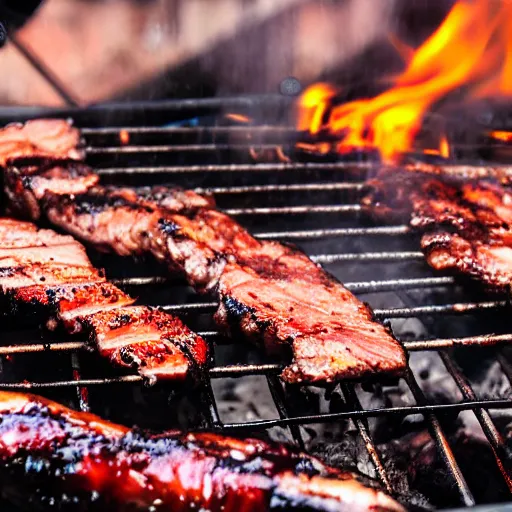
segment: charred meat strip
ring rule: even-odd
[[[373,319],[372,312],[336,280],[297,249],[279,243],[258,241],[230,217],[215,209],[212,200],[190,191],[160,187],[137,189],[105,187],[95,183],[88,187],[87,173],[83,164],[57,162],[55,166],[41,166],[37,170],[13,164],[6,169],[5,180],[12,211],[36,220],[42,214],[55,225],[103,250],[110,250],[124,256],[150,253],[159,260],[167,263],[171,270],[179,270],[197,290],[218,295],[220,306],[215,318],[222,328],[263,344],[269,352],[292,353],[292,364],[287,367],[282,376],[289,383],[324,383],[346,378],[355,378],[380,372],[398,374],[406,368],[406,357],[403,349],[391,332]]]
[[[20,309],[46,318],[48,327],[53,329],[60,323],[71,334],[79,332],[87,333],[92,343],[103,357],[107,358],[115,365],[125,367],[135,366],[140,374],[152,380],[159,378],[181,380],[187,376],[205,370],[208,360],[208,347],[205,341],[185,327],[180,320],[166,313],[144,306],[133,306],[134,300],[104,278],[103,274],[92,266],[82,245],[71,237],[61,235],[49,230],[38,230],[33,224],[9,219],[0,219],[0,291],[8,307]]]
[[[23,506],[55,510],[92,511],[168,511],[203,510],[228,512],[278,510],[333,511],[405,511],[400,504],[380,491],[362,484],[354,474],[327,467],[319,460],[277,444],[272,444],[254,439],[236,439],[208,433],[164,433],[155,435],[113,424],[87,413],[79,413],[39,397],[0,391],[0,471],[3,493]]]
[[[241,258],[226,265],[218,286],[220,306],[216,314],[216,321],[236,333],[241,332],[249,338],[262,339],[270,353],[292,346],[293,362],[282,373],[283,380],[291,383],[304,382],[318,383],[382,372],[387,373],[396,373],[406,365],[405,356],[400,346],[386,327],[374,321],[371,309],[360,301],[337,281],[298,250],[277,243],[263,242],[258,251],[250,251],[247,260]]]
[[[370,190],[362,203],[372,214],[385,219],[393,212],[393,217],[409,223],[413,229],[422,232],[421,245],[429,264],[435,269],[455,271],[479,281],[489,288],[496,289],[509,288],[512,281],[512,192],[508,180],[463,179],[449,175],[433,174],[415,170],[386,169],[370,182]]]

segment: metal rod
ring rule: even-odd
[[[454,347],[485,347],[497,345],[504,343],[512,343],[512,334],[487,334],[480,336],[469,336],[462,338],[439,338],[431,340],[402,341],[405,349],[411,352],[426,350],[436,350]],[[67,342],[37,343],[18,345],[0,346],[0,355],[29,354],[48,351],[55,352],[71,352],[81,350],[91,350],[90,344],[84,341],[71,341]],[[283,368],[282,364],[270,363],[261,365],[233,365],[213,368],[210,372],[212,377],[222,376],[226,374],[233,375],[251,375],[258,373],[280,372]],[[220,331],[199,331],[198,334],[204,338],[211,338],[223,335]]]
[[[363,189],[365,185],[364,182],[337,182],[333,183],[316,183],[294,184],[258,185],[221,187],[201,188],[195,188],[196,193],[209,193],[217,195],[232,194],[246,194],[276,192],[300,192],[323,191],[335,191],[342,190],[359,191]]]
[[[512,493],[512,466],[508,457],[503,437],[497,429],[487,409],[478,408],[473,411],[491,447],[498,467],[510,492]],[[456,362],[443,349],[439,354],[447,370],[451,375],[455,381],[465,400],[477,400],[477,397],[469,382]]]
[[[382,309],[374,309],[374,313],[376,317],[385,319],[388,318],[405,318],[424,315],[449,314],[465,314],[475,312],[481,312],[506,307],[509,303],[506,301],[485,301],[487,302],[461,303],[398,308]],[[200,303],[172,305],[162,305],[161,307],[164,311],[181,312],[195,312],[199,311],[204,312],[215,310],[218,304],[215,302],[198,302]]]
[[[257,420],[239,423],[224,423],[223,430],[267,429],[275,427],[283,427],[292,424],[302,424],[325,423],[355,418],[377,417],[390,415],[403,416],[433,412],[441,413],[471,410],[477,407],[485,407],[491,409],[510,409],[510,400],[504,399],[497,399],[493,400],[480,400],[476,402],[466,401],[448,404],[427,404],[423,406],[409,406],[351,411],[302,416],[297,416],[281,419],[275,419]]]
[[[342,204],[340,205],[311,205],[295,206],[273,207],[236,208],[224,209],[222,211],[227,214],[232,216],[247,215],[255,215],[286,214],[290,215],[301,214],[324,213],[357,213],[361,211],[361,205],[357,204]]]
[[[205,398],[207,409],[209,415],[209,419],[210,427],[216,429],[222,427],[222,422],[218,411],[214,393],[213,390],[210,379],[207,379],[202,387],[202,391]]]
[[[313,172],[324,171],[328,172],[337,171],[368,171],[376,166],[373,164],[365,163],[349,164],[341,162],[337,163],[274,163],[268,164],[264,163],[258,164],[220,164],[202,165],[156,166],[117,167],[98,168],[94,171],[100,175],[111,175],[158,174],[175,174],[227,172],[233,173],[268,172],[274,173],[281,172]]]
[[[454,278],[450,276],[444,277],[413,278],[405,279],[382,280],[354,282],[345,282],[344,286],[353,292],[360,293],[386,291],[391,291],[405,289],[411,289],[426,288],[442,286],[453,286],[456,282]],[[155,276],[153,277],[131,277],[115,279],[110,279],[111,282],[119,286],[143,286],[167,284],[171,279],[164,276]],[[322,255],[313,256],[317,262],[323,258]]]
[[[467,303],[461,303],[438,305],[431,305],[406,308],[375,309],[374,313],[376,317],[385,319],[388,318],[405,318],[425,315],[448,314],[464,314],[476,312],[481,312],[506,307],[509,303],[506,301],[487,301],[489,302]]]
[[[393,489],[389,480],[387,473],[371,436],[369,427],[366,418],[353,418],[354,423],[365,444],[366,449],[374,465],[380,479],[389,494],[393,494]],[[358,397],[353,387],[343,382],[340,387],[346,403],[350,408],[357,410],[363,409]]]
[[[277,376],[272,374],[267,374],[266,377],[270,392],[279,415],[281,419],[289,418],[289,412],[286,403],[286,397],[281,382]],[[289,428],[291,434],[298,447],[302,450],[304,450],[305,446],[300,429],[298,425],[290,425]]]
[[[360,228],[349,228],[327,229],[307,230],[262,232],[254,234],[255,237],[261,239],[305,239],[303,240],[314,239],[329,238],[349,236],[402,236],[410,233],[410,227],[403,225],[398,226],[384,226]]]
[[[74,107],[78,107],[79,103],[74,97],[55,75],[41,60],[31,49],[29,50],[25,45],[21,43],[15,35],[9,35],[9,40],[16,49],[60,96],[68,106]]]
[[[274,143],[260,143],[253,141],[249,141],[245,143],[219,144],[214,143],[196,144],[155,145],[141,145],[135,146],[135,145],[108,147],[88,146],[84,148],[87,155],[119,154],[156,153],[172,153],[195,152],[213,152],[222,151],[245,150],[253,148],[260,150],[274,150],[279,145]]]
[[[139,286],[158,285],[165,284],[169,283],[172,279],[171,277],[163,276],[151,276],[147,277],[135,276],[134,277],[120,278],[113,278],[108,280],[117,286]]]
[[[254,125],[240,126],[236,125],[226,126],[131,126],[109,127],[93,127],[89,128],[85,127],[80,130],[82,135],[87,136],[116,135],[122,132],[134,135],[141,134],[148,135],[171,134],[202,134],[206,133],[219,134],[244,133],[275,133],[289,135],[293,135],[297,134],[297,130],[291,126],[269,125]]]
[[[450,472],[453,477],[464,505],[468,507],[474,506],[476,502],[458,465],[441,426],[434,412],[430,411],[423,414],[429,425],[429,431]],[[412,372],[408,369],[405,379],[418,405],[423,406],[427,403],[425,397]]]
[[[392,262],[415,261],[424,262],[424,255],[420,252],[411,251],[407,252],[387,252],[365,253],[354,253],[332,254],[314,255],[309,258],[316,263],[329,264],[339,262],[357,261],[360,262]]]
[[[469,337],[427,340],[409,341],[403,342],[406,349],[410,351],[435,350],[460,346],[465,347],[477,347],[492,346],[504,343],[512,343],[512,334],[490,335],[473,336]]]
[[[427,288],[443,286],[453,286],[455,283],[455,279],[450,276],[445,277],[414,278],[406,279],[398,279],[377,281],[348,282],[344,283],[344,286],[351,291],[357,293],[366,293],[373,292],[392,291],[406,289],[411,289]]]
[[[337,421],[341,419],[349,419],[353,416],[359,418],[392,415],[404,416],[429,412],[440,412],[472,410],[476,407],[491,409],[510,409],[510,399],[491,399],[489,400],[465,401],[447,404],[433,404],[349,411],[303,416],[296,416],[280,419],[258,420],[240,424],[224,424],[222,428],[254,428],[258,427],[269,428],[276,426],[287,426],[291,424],[306,424]],[[60,381],[36,382],[0,383],[0,390],[31,390],[49,388],[56,388],[80,386],[95,386],[132,383],[140,383],[144,381],[143,377],[136,375],[128,375],[119,377]]]
[[[403,341],[402,343],[407,351],[421,351],[436,350],[460,346],[468,347],[472,346],[476,347],[491,346],[507,343],[512,343],[512,334],[504,334],[500,335],[486,335],[458,338],[453,338],[426,340]],[[83,341],[70,342],[34,343],[27,344],[0,346],[0,355],[28,354],[48,351],[55,352],[70,352],[91,349],[90,344]],[[232,375],[246,375],[260,373],[279,372],[283,370],[283,365],[274,363],[259,365],[231,365],[213,368],[210,372],[212,377]],[[198,334],[204,338],[222,337],[222,333],[218,331],[199,331]]]

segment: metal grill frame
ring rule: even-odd
[[[445,404],[428,403],[412,371],[408,369],[404,378],[416,402],[414,406],[371,409],[363,409],[352,382],[345,382],[340,385],[346,410],[325,414],[294,416],[290,414],[284,389],[278,377],[282,367],[276,363],[217,366],[210,369],[208,379],[262,374],[267,381],[279,418],[233,423],[222,423],[209,379],[206,383],[207,408],[209,413],[209,428],[228,434],[266,429],[277,426],[287,427],[298,446],[303,447],[299,425],[352,419],[365,445],[382,485],[393,495],[393,488],[366,421],[371,417],[422,414],[428,424],[430,433],[459,492],[461,504],[468,507],[475,505],[475,500],[460,469],[438,418],[444,412],[473,410],[493,451],[496,463],[512,494],[512,469],[506,455],[505,442],[489,414],[488,409],[512,409],[512,401],[504,399],[480,399],[447,349],[455,347],[499,345],[512,342],[512,334],[494,335],[490,334],[460,338],[405,341],[404,346],[408,352],[432,350],[438,352],[446,368],[463,396],[462,401]],[[263,101],[287,107],[289,102],[285,97],[222,99],[113,104],[83,109],[62,110],[31,108],[0,108],[0,118],[3,122],[42,116],[72,117],[86,126],[81,130],[86,139],[100,135],[116,135],[122,130],[132,134],[185,135],[197,134],[202,129],[178,127],[164,128],[156,126],[122,126],[122,120],[138,111],[149,113],[164,109],[177,117],[196,110],[214,112],[221,108],[236,109],[255,108]],[[74,387],[77,391],[79,409],[89,411],[86,389],[90,386],[142,382],[141,376],[129,375],[112,378],[83,379],[80,374],[80,352],[88,347],[82,340],[50,343],[27,343],[0,347],[0,356],[44,352],[70,352],[74,379],[63,381],[0,383],[0,390],[43,391],[49,388]],[[318,171],[327,179],[330,171],[344,171],[346,163],[274,163],[116,167],[102,167],[96,170],[101,176],[159,175],[172,179],[173,175],[187,173],[266,173]],[[255,234],[260,239],[294,241],[350,237],[385,237],[408,236],[408,226],[381,226],[260,232]],[[484,301],[383,309],[374,309],[375,316],[381,320],[450,314],[470,314],[501,309],[509,305],[507,300]],[[306,192],[346,190],[361,191],[364,181],[351,179],[347,181],[296,183],[289,184],[219,187],[208,188],[214,195]],[[228,208],[223,211],[233,216],[321,214],[351,215],[360,211],[359,204],[337,204],[333,205],[296,205],[272,207]],[[408,290],[453,285],[456,281],[452,276],[429,277],[422,278],[345,282],[345,286],[356,293]],[[336,262],[357,262],[362,265],[369,262],[417,261],[424,259],[420,251],[391,252],[316,254],[311,256],[314,261],[327,265]],[[114,154],[163,153],[182,150],[181,144],[97,147],[89,144],[86,151],[90,155]],[[190,314],[214,311],[215,302],[196,302],[191,304],[161,304],[163,310],[180,314]],[[172,277],[134,277],[112,280],[120,286],[146,286],[172,282]],[[498,359],[504,373],[512,385],[512,364],[498,351]],[[104,127],[99,119],[108,119],[112,112],[122,113],[120,125]],[[187,144],[187,150],[212,152],[223,148],[215,144],[198,144],[193,148]],[[255,131],[290,134],[287,127],[255,127]],[[353,163],[349,168],[362,176],[373,164]],[[199,333],[211,341],[222,335],[215,331]],[[223,126],[209,130],[230,130]],[[234,130],[249,130],[253,128],[238,127]]]

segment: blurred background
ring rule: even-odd
[[[169,97],[198,97],[218,95],[277,92],[283,79],[292,75],[305,85],[325,78],[339,83],[372,81],[374,77],[398,68],[402,63],[389,39],[391,32],[413,44],[432,31],[453,2],[448,1],[416,0],[412,2],[400,0],[46,0],[25,21],[8,28],[10,39],[0,51],[2,78],[0,82],[0,104],[32,104],[59,105],[65,102],[30,63],[27,56],[50,72],[75,102],[82,105],[112,99],[145,99]],[[14,9],[31,11],[30,2],[12,1]]]

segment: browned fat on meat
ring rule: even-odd
[[[157,259],[166,263],[174,271],[182,272],[199,291],[214,287],[225,263],[225,253],[230,245],[225,237],[227,229],[219,236],[218,226],[209,224],[209,220],[220,213],[207,209],[213,204],[210,199],[191,192],[178,189],[147,188],[132,190],[96,186],[86,193],[72,196],[64,196],[53,194],[46,194],[45,211],[50,221],[102,250],[109,250],[123,256],[150,253]],[[159,205],[173,205],[174,211]]]
[[[180,380],[189,375],[195,376],[204,370],[209,360],[209,350],[206,342],[172,316],[143,306],[130,307],[134,300],[105,279],[104,275],[93,267],[88,259],[83,246],[69,236],[60,235],[48,230],[38,230],[32,224],[0,218],[0,289],[11,304],[43,310],[50,328],[55,328],[58,321],[71,334],[85,330],[101,355],[117,366],[135,366],[144,377]]]
[[[145,512],[156,507],[161,512],[183,512],[189,510],[207,510],[211,512],[263,512],[271,510],[333,512],[405,512],[404,507],[383,492],[361,483],[359,475],[327,466],[317,459],[285,445],[247,438],[239,439],[208,433],[194,433],[166,432],[153,434],[111,423],[91,414],[77,412],[40,397],[0,391],[0,486],[24,504],[34,503],[34,495],[42,503],[52,503],[53,508],[60,510],[71,502],[74,509],[93,511],[120,511]]]
[[[246,257],[227,264],[219,283],[220,306],[215,319],[233,333],[240,332],[250,338],[263,341],[269,352],[285,348],[292,352],[293,358],[292,364],[285,369],[282,375],[285,381],[292,383],[308,382],[313,383],[329,382],[381,372],[398,374],[405,369],[407,361],[403,348],[387,328],[373,320],[371,310],[338,282],[299,251],[272,242],[261,244],[261,250],[248,253]]]
[[[48,194],[66,194],[71,196],[84,193],[99,182],[99,177],[91,171],[90,167],[78,162],[57,163],[53,161],[52,162],[39,165],[24,166],[19,169],[12,164],[4,173],[5,189],[9,202],[9,210],[17,215],[34,220],[40,219],[41,213],[40,201]]]
[[[100,352],[117,364],[129,366],[135,364],[139,366],[141,374],[148,377],[159,377],[176,378],[187,374],[191,361],[196,363],[196,370],[202,373],[208,361],[208,354],[204,340],[191,332],[180,320],[161,311],[144,306],[131,306],[120,309],[111,309],[82,317],[80,321],[86,330],[91,332]]]
[[[508,180],[462,179],[458,176],[426,173],[415,171],[386,170],[371,183],[372,191],[362,202],[382,219],[382,214],[394,208],[396,196],[398,199],[398,212],[402,213],[402,220],[409,220],[411,227],[424,233],[420,241],[428,263],[437,270],[456,271],[479,281],[488,287],[500,289],[509,288],[512,278],[512,192]]]
[[[45,158],[58,159],[72,159],[79,160],[83,158],[83,153],[79,150],[80,140],[80,134],[70,121],[56,119],[31,120],[23,124],[19,123],[11,124],[0,130],[0,165],[4,166],[19,159]]]

